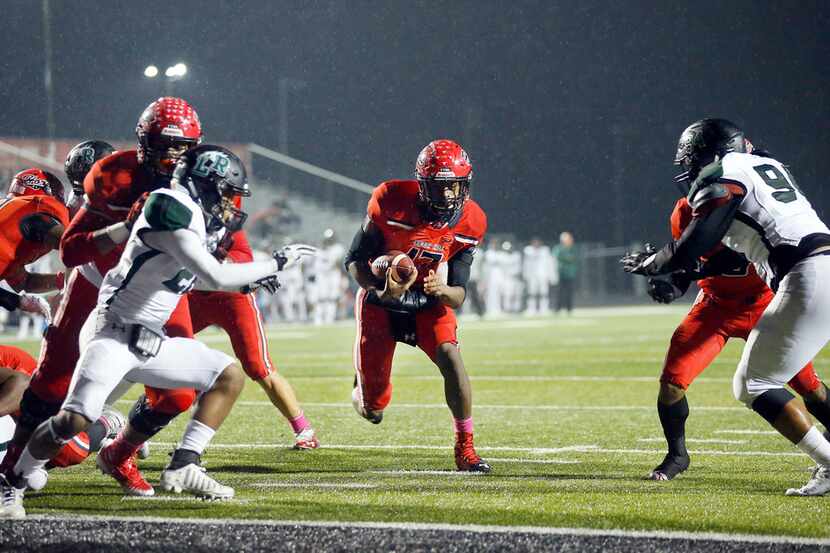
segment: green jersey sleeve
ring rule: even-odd
[[[148,223],[153,230],[164,231],[173,231],[188,228],[191,222],[193,215],[191,209],[172,196],[165,194],[156,193],[150,195],[143,209],[143,213]]]

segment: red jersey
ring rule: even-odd
[[[123,250],[123,244],[107,254],[100,254],[92,239],[93,232],[125,219],[133,203],[144,193],[158,188],[157,180],[151,172],[138,163],[136,150],[126,150],[117,152],[96,162],[85,178],[84,183],[86,202],[72,220],[61,241],[61,259],[68,268],[93,261],[102,276],[117,263]]]
[[[485,235],[487,224],[486,215],[476,202],[470,199],[465,202],[462,213],[458,221],[452,226],[445,223],[434,223],[424,218],[418,201],[419,195],[419,183],[414,180],[392,180],[381,183],[374,191],[368,205],[368,215],[374,225],[381,231],[384,241],[384,247],[387,251],[398,250],[405,252],[414,262],[418,271],[418,277],[414,286],[421,289],[423,280],[430,269],[437,271],[440,264],[445,263],[463,250],[476,247]]]
[[[9,279],[14,281],[15,275],[20,275],[26,265],[30,264],[49,252],[51,248],[41,243],[26,240],[22,235],[19,228],[20,223],[23,218],[34,213],[43,213],[56,219],[65,227],[69,225],[68,216],[68,210],[62,202],[53,196],[45,195],[33,195],[10,198],[0,201],[0,279],[4,280]]]
[[[745,270],[738,271],[733,275],[725,275],[705,278],[697,281],[698,286],[707,294],[728,301],[751,296],[758,296],[771,292],[765,282],[759,277],[752,264],[748,263]],[[681,198],[676,203],[671,216],[671,229],[672,235],[675,240],[679,238],[692,219],[693,215],[692,209],[686,198]]]
[[[0,367],[10,368],[17,372],[31,376],[36,368],[37,363],[33,357],[25,351],[17,347],[5,345],[0,345]]]

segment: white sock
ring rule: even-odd
[[[820,431],[813,425],[796,446],[811,458],[817,465],[830,466],[830,443],[825,439]]]
[[[179,448],[194,451],[198,454],[201,455],[215,434],[216,430],[192,418],[186,428]]]
[[[49,459],[38,459],[32,456],[28,444],[21,454],[12,472],[22,476],[24,480],[28,482],[33,474],[38,473],[43,470]]]

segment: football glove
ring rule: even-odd
[[[658,252],[651,243],[646,243],[642,251],[627,252],[619,261],[623,267],[623,270],[628,273],[637,274],[645,274],[643,264],[653,255]]]
[[[276,274],[274,274],[263,278],[243,287],[240,291],[245,294],[251,293],[260,289],[265,289],[269,294],[273,294],[282,286]]]
[[[669,281],[655,278],[649,278],[647,282],[647,293],[656,303],[669,304],[671,303],[683,295],[683,291],[679,288]]]
[[[302,263],[305,258],[309,257],[313,257],[317,255],[317,248],[304,244],[290,244],[279,250],[274,251],[272,255],[278,263],[278,271],[282,271]]]
[[[24,293],[20,295],[19,310],[30,313],[42,315],[46,320],[47,324],[51,322],[51,309],[48,302],[43,297],[32,294]]]

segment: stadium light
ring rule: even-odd
[[[144,76],[148,78],[154,78],[158,75],[159,71],[157,67],[154,65],[149,65],[145,68],[144,72]]]

